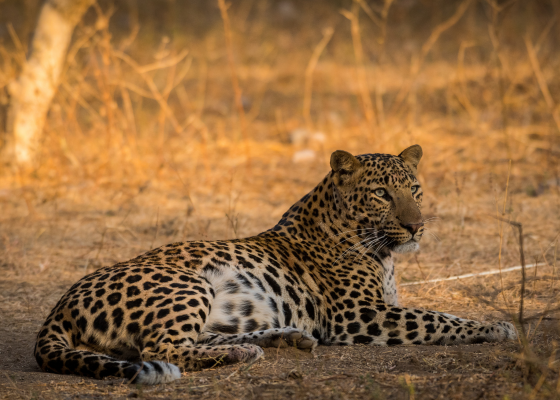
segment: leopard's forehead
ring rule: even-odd
[[[409,167],[405,164],[402,158],[397,156],[386,154],[380,154],[366,154],[355,156],[361,162],[365,169],[361,183],[369,186],[373,184],[386,185],[390,184],[397,187],[404,185],[408,185],[412,182],[416,182],[416,178]]]

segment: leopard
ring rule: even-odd
[[[275,226],[253,237],[230,240],[175,242],[149,251],[131,260],[98,269],[75,283],[54,307],[38,333],[34,353],[37,364],[45,372],[77,375],[98,379],[113,377],[139,384],[161,384],[181,378],[183,373],[236,363],[253,363],[262,358],[266,347],[293,347],[310,353],[319,345],[450,345],[501,341],[517,339],[516,327],[508,321],[483,322],[462,318],[442,312],[402,306],[399,302],[394,261],[396,253],[410,253],[418,250],[426,226],[421,211],[423,189],[416,176],[423,151],[419,145],[412,145],[397,155],[379,153],[355,155],[339,149],[330,156],[330,170],[319,184],[288,209]]]

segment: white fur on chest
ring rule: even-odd
[[[381,260],[382,261],[383,271],[384,271],[382,285],[383,283],[383,299],[387,304],[395,306],[399,306],[397,288],[395,276],[395,272],[393,259],[392,255]]]

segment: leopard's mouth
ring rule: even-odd
[[[389,232],[381,228],[373,227],[369,229],[376,229],[376,234],[373,239],[369,238],[371,244],[371,241],[378,243],[371,248],[375,248],[375,252],[380,253],[385,249],[397,253],[408,253],[417,251],[420,247],[419,243],[421,239],[422,235],[413,235],[403,242],[404,233],[401,233],[400,237],[392,237]]]
[[[401,254],[414,252],[418,251],[420,247],[419,242],[419,241],[414,239],[414,237],[409,240],[403,243],[395,243],[392,247],[391,245],[390,250],[396,253],[400,253]]]

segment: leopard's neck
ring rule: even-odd
[[[314,189],[293,205],[282,217],[275,227],[269,230],[283,236],[314,243],[321,247],[336,248],[336,253],[343,252],[354,246],[359,247],[358,242],[365,240],[367,244],[372,244],[371,249],[375,249],[372,235],[374,231],[371,227],[363,226],[348,216],[344,202],[335,186],[329,173]],[[390,251],[378,255],[381,259],[390,256]]]

